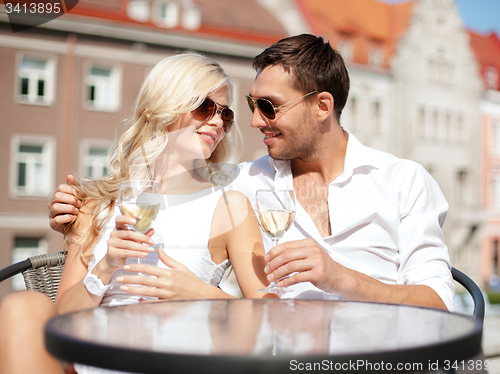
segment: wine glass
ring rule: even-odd
[[[292,223],[295,216],[295,194],[293,190],[258,190],[256,193],[256,204],[258,221],[262,230],[272,241],[274,246],[278,245],[279,239],[281,239]],[[270,293],[278,293],[280,296],[289,291],[285,288],[280,287],[273,281],[266,287],[256,291]]]
[[[121,183],[119,188],[118,201],[119,208],[122,214],[126,216],[132,217],[137,220],[135,225],[126,225],[131,229],[141,233],[146,233],[151,226],[159,211],[161,203],[160,187],[159,183],[151,180],[130,180]],[[138,263],[143,264],[142,258],[138,258]]]

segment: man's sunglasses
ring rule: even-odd
[[[200,106],[191,112],[193,118],[199,121],[204,122],[211,120],[215,115],[216,113],[219,114],[223,122],[222,130],[226,134],[228,134],[233,124],[234,120],[234,112],[230,109],[223,106],[217,103],[209,98],[207,96]]]
[[[249,105],[250,109],[253,113],[256,107],[258,108],[262,115],[266,117],[267,119],[274,120],[276,116],[276,109],[278,109],[299,100],[303,99],[312,94],[317,93],[317,91],[313,91],[303,96],[281,105],[276,106],[270,101],[268,99],[260,98],[255,99],[249,95],[246,95],[248,105]]]

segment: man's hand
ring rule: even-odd
[[[333,260],[326,251],[314,239],[308,239],[283,243],[271,249],[265,258],[269,262],[264,270],[268,275],[267,280],[277,282],[279,286],[285,287],[302,282],[310,282],[320,289],[329,293],[337,293],[350,300],[356,301],[379,302],[422,306],[446,309],[444,302],[433,289],[425,285],[417,285],[385,284],[367,275],[346,267]],[[291,274],[289,278],[281,279]]]
[[[67,175],[66,179],[68,184],[61,184],[56,191],[48,204],[50,224],[50,227],[54,230],[63,233],[65,225],[75,220],[79,212],[79,208],[81,207],[81,202],[76,190],[72,187],[80,184],[73,175]]]
[[[278,281],[278,285],[284,287],[303,282],[310,282],[324,291],[331,293],[337,293],[344,288],[343,282],[346,278],[342,274],[345,272],[346,268],[334,261],[324,249],[313,239],[302,240],[286,242],[275,247],[269,251],[265,258],[269,262],[264,271],[268,274],[267,280],[272,281]],[[290,277],[286,277],[293,273]]]

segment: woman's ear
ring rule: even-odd
[[[329,117],[333,115],[334,109],[334,98],[329,92],[323,91],[319,93],[318,94],[318,122],[320,123],[324,121]]]

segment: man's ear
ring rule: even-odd
[[[334,99],[332,95],[328,92],[324,91],[317,94],[318,98],[318,122],[320,123],[324,121],[333,114],[334,110]]]

